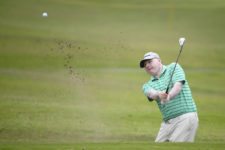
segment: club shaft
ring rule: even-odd
[[[176,62],[171,75],[168,85],[166,90],[166,94],[168,94],[170,86],[173,76],[175,70],[180,56],[183,48],[183,45],[181,45],[178,56],[177,57]]]

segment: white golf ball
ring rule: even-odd
[[[42,15],[44,17],[48,17],[48,13],[47,12],[43,12]]]

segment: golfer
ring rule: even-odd
[[[162,115],[163,120],[159,131],[157,136],[154,142],[194,142],[194,140],[198,126],[198,117],[197,112],[196,105],[192,97],[191,91],[189,87],[188,83],[185,77],[185,74],[181,66],[177,64],[172,80],[168,94],[165,93],[167,87],[173,70],[176,63],[172,63],[166,66],[162,64],[161,60],[158,54],[153,52],[149,52],[144,55],[144,59],[140,60],[140,67],[145,69],[146,72],[151,75],[151,79],[143,85],[143,91],[145,95],[151,101],[155,100],[157,104]]]

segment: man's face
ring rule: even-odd
[[[153,76],[155,76],[160,75],[160,71],[161,63],[160,59],[153,59],[149,60],[146,60],[144,64],[144,69],[145,67],[146,72]]]

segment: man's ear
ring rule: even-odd
[[[158,59],[159,62],[162,63],[161,60],[162,59]]]

